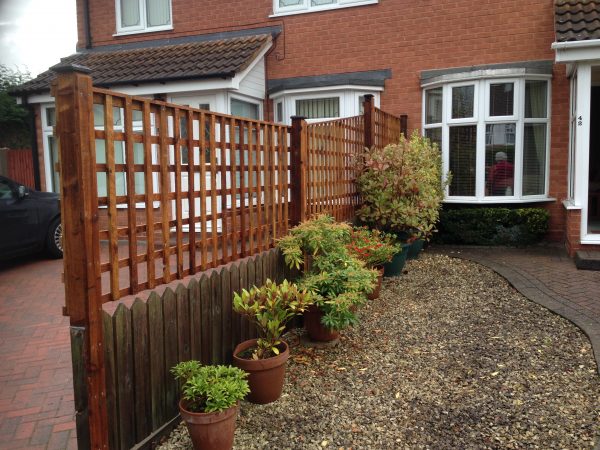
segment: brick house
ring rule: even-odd
[[[130,94],[149,96],[226,113],[288,123],[291,115],[302,115],[313,121],[360,114],[363,95],[374,94],[376,105],[394,114],[408,114],[410,129],[418,129],[441,146],[445,169],[454,172],[446,202],[469,205],[541,205],[551,212],[549,239],[565,242],[571,254],[581,248],[600,249],[600,109],[600,2],[579,0],[534,0],[483,2],[472,0],[410,2],[406,0],[207,0],[200,2],[192,0],[78,0],[78,53],[65,59],[91,68],[95,84]],[[18,96],[35,110],[42,189],[55,190],[53,125],[54,111],[49,87],[54,75],[51,70],[19,88]],[[504,165],[502,177],[493,168],[498,162]]]

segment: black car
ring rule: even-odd
[[[45,251],[53,258],[61,258],[63,254],[62,247],[62,231],[59,194],[54,193],[40,192],[28,188],[6,177],[0,176],[0,259],[5,260],[16,256]]]

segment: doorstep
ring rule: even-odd
[[[581,250],[576,252],[575,259],[575,263],[577,268],[581,270],[591,270],[600,271],[600,251],[589,251]]]

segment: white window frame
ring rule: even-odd
[[[374,96],[374,102],[376,107],[380,107],[380,93],[384,88],[365,87],[346,85],[348,86],[337,86],[321,88],[289,90],[280,92],[272,96],[274,104],[283,102],[283,119],[282,123],[291,124],[291,117],[297,115],[296,110],[296,100],[318,99],[325,98],[339,97],[340,101],[340,113],[339,117],[311,119],[307,119],[307,123],[313,123],[334,120],[341,118],[356,116],[360,114],[359,97],[370,94]]]
[[[256,120],[263,121],[263,101],[255,99],[251,97],[233,93],[229,93],[227,101],[228,114],[231,115],[232,108],[231,103],[233,99],[244,102],[253,104],[258,106],[258,119],[249,119],[252,120]]]
[[[311,6],[311,0],[303,0],[300,4],[291,6],[283,7],[279,6],[279,0],[273,0],[273,14],[269,17],[274,17],[297,14],[308,13],[338,9],[375,4],[379,3],[379,0],[336,0],[336,3],[316,6]]]
[[[499,77],[477,78],[466,81],[432,83],[423,87],[422,98],[422,135],[429,129],[442,129],[442,161],[444,178],[448,172],[450,165],[449,156],[449,135],[451,126],[477,126],[476,170],[475,196],[449,196],[449,187],[446,188],[445,203],[497,204],[502,203],[525,203],[554,200],[549,197],[551,132],[551,75],[532,75],[513,77],[504,75]],[[486,149],[486,131],[487,125],[515,123],[515,166],[513,196],[497,196],[485,195],[486,175],[485,163]],[[524,167],[523,163],[524,145],[523,141],[525,125],[529,123],[546,124],[546,146],[544,194],[530,195],[523,195],[522,191],[523,173]],[[547,109],[545,118],[525,118],[525,87],[527,81],[547,81]],[[514,83],[514,104],[512,116],[489,116],[490,92],[490,84]],[[452,99],[452,88],[475,84],[474,105],[474,118],[451,119]],[[427,91],[441,87],[443,91],[442,122],[426,124],[426,99]]]
[[[140,13],[140,26],[121,27],[121,0],[115,0],[116,26],[116,31],[115,36],[159,31],[172,30],[173,28],[172,0],[168,0],[169,6],[170,24],[152,27],[147,26],[146,0],[138,0]]]
[[[53,137],[56,139],[54,132],[54,127],[47,123],[47,109],[55,109],[55,118],[56,116],[56,109],[54,103],[46,103],[40,105],[41,124],[42,138],[44,157],[45,188],[46,192],[59,192],[53,187],[54,181],[53,173],[54,169],[52,166],[51,150],[49,146],[48,139],[49,137]]]

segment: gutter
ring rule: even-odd
[[[85,49],[91,49],[92,47],[91,23],[90,16],[89,0],[83,0],[84,25],[85,41]]]
[[[594,40],[573,41],[559,42],[554,42],[551,46],[552,50],[574,49],[583,48],[587,48],[600,47],[600,39],[596,39]]]

